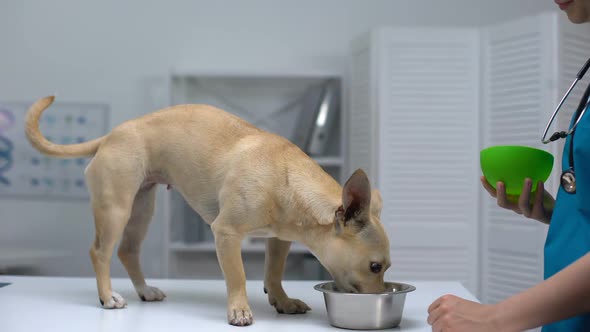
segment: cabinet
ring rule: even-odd
[[[211,70],[182,68],[173,70],[170,76],[170,103],[174,105],[189,103],[210,104],[239,116],[257,127],[283,136],[298,144],[313,157],[319,165],[340,183],[345,175],[345,157],[345,103],[342,98],[343,76],[342,71],[311,68],[275,69],[262,68]],[[164,195],[165,208],[164,215],[166,232],[164,241],[165,269],[168,277],[221,278],[222,274],[217,261],[213,235],[208,224],[203,222],[199,215],[189,207],[179,193],[171,190]],[[292,243],[285,273],[285,279],[322,279],[330,277],[312,254],[302,244]],[[248,278],[261,280],[264,276],[265,239],[246,237],[242,244],[242,254]],[[325,123],[330,130],[316,135],[317,140],[326,140],[325,149],[319,149],[306,140],[313,131],[306,129],[316,124],[316,119]],[[329,86],[333,95],[332,104],[336,106],[322,118],[322,102]]]

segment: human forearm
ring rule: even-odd
[[[552,277],[543,282],[496,305],[497,313],[496,321],[505,327],[501,331],[521,331],[564,319],[586,312],[590,312],[590,254],[586,254],[575,262]]]

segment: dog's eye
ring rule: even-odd
[[[382,269],[382,265],[379,263],[373,262],[370,264],[370,268],[371,272],[376,273],[380,273]]]

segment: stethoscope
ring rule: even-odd
[[[568,161],[569,165],[568,169],[562,172],[560,180],[561,186],[565,192],[572,194],[576,193],[576,180],[574,166],[574,157],[573,146],[575,131],[578,124],[590,106],[590,83],[587,87],[580,101],[574,116],[575,120],[567,131],[556,132],[548,139],[546,139],[548,131],[558,112],[574,87],[583,77],[590,66],[590,57],[577,74],[575,79],[570,86],[555,109],[544,131],[542,138],[542,142],[545,144],[564,138],[571,135],[569,143],[569,152]]]

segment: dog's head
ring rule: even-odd
[[[366,174],[359,168],[347,181],[344,186],[342,196],[342,205],[335,213],[333,237],[325,244],[328,246],[324,264],[334,279],[337,287],[342,291],[358,293],[370,293],[381,292],[385,290],[384,273],[390,265],[390,256],[389,241],[380,219],[382,204],[381,196],[378,190],[371,191],[370,183]]]

